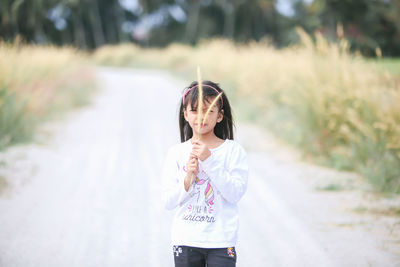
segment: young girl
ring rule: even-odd
[[[237,240],[238,224],[238,210],[237,203],[246,191],[247,183],[248,169],[246,153],[240,145],[233,140],[233,121],[229,102],[223,90],[215,83],[206,80],[202,83],[203,93],[203,116],[209,106],[218,94],[222,93],[199,130],[198,123],[198,101],[199,90],[197,82],[193,82],[184,92],[180,101],[179,123],[181,139],[181,143],[169,148],[163,171],[164,189],[163,195],[165,207],[170,210],[176,209],[172,229],[172,237],[175,266],[199,267],[204,266],[222,266],[227,267],[236,265],[236,256],[235,245]]]

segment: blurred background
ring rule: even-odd
[[[276,47],[281,48],[300,41],[294,27],[299,26],[309,33],[320,32],[329,40],[337,40],[336,28],[338,24],[343,25],[343,34],[350,42],[352,51],[359,50],[363,55],[374,56],[376,48],[380,48],[385,56],[400,56],[400,38],[399,34],[400,22],[400,2],[392,0],[362,0],[358,1],[320,0],[174,0],[167,1],[157,0],[62,0],[3,0],[0,7],[0,35],[4,41],[13,41],[18,35],[28,42],[40,44],[73,45],[82,49],[94,49],[106,44],[116,44],[124,42],[131,42],[150,47],[164,47],[174,42],[185,43],[194,45],[202,39],[214,37],[222,37],[238,42],[258,41],[265,39]]]
[[[36,125],[43,121],[59,116],[74,107],[85,105],[96,90],[96,81],[91,66],[110,66],[165,69],[189,81],[194,79],[196,66],[201,66],[206,78],[224,83],[238,108],[238,117],[261,125],[302,150],[306,156],[321,164],[339,169],[359,172],[380,191],[400,192],[400,95],[399,91],[400,57],[400,2],[391,0],[340,1],[336,0],[186,0],[167,1],[151,0],[63,0],[3,0],[0,4],[0,110],[0,148],[31,139]]]
[[[169,257],[167,223],[172,217],[156,207],[161,189],[158,179],[167,145],[178,140],[175,107],[185,86],[197,79],[196,68],[201,68],[203,78],[218,82],[227,94],[234,109],[234,116],[240,125],[255,125],[264,134],[242,127],[254,172],[248,195],[244,200],[243,262],[249,266],[262,266],[263,257],[273,266],[331,266],[327,262],[334,259],[334,266],[398,266],[400,208],[400,0],[63,0],[0,0],[0,214],[0,266],[133,266],[162,266]],[[297,151],[305,165],[294,163],[287,147]],[[266,212],[253,216],[254,207]],[[152,252],[163,251],[156,258]],[[174,80],[164,72],[179,78]],[[270,222],[268,230],[264,221]]]

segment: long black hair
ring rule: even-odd
[[[233,129],[234,123],[233,121],[231,108],[228,100],[224,91],[220,88],[218,84],[210,81],[203,81],[202,85],[204,101],[210,102],[209,99],[217,96],[221,91],[222,93],[221,98],[223,99],[217,102],[219,112],[223,112],[223,118],[221,122],[217,123],[214,128],[214,132],[216,136],[222,139],[234,139],[233,133]],[[184,89],[180,102],[179,117],[179,123],[181,142],[184,142],[190,139],[193,135],[192,129],[189,124],[185,119],[184,115],[184,111],[190,101],[191,106],[195,109],[197,109],[198,90],[198,82],[194,80],[189,86]]]

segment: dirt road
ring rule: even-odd
[[[41,131],[41,142],[12,148],[0,155],[7,164],[0,173],[10,185],[0,198],[0,267],[58,266],[113,266],[173,266],[172,249],[170,245],[170,228],[172,213],[164,210],[160,203],[160,174],[165,154],[169,146],[179,141],[177,123],[177,107],[184,84],[163,72],[104,68],[98,70],[101,91],[90,106],[74,111],[63,120],[45,125]],[[398,219],[375,217],[350,211],[362,201],[359,193],[346,191],[332,192],[314,190],[323,182],[328,180],[357,181],[351,174],[342,174],[298,161],[296,153],[251,125],[239,124],[236,138],[248,150],[250,174],[248,191],[240,203],[241,224],[238,247],[238,266],[400,266]]]

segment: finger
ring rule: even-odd
[[[198,147],[202,145],[204,143],[198,142],[200,141],[196,141],[193,143],[193,147]]]
[[[192,147],[192,151],[194,150],[198,150],[196,151],[204,149],[206,147],[203,145],[196,145]]]
[[[196,139],[192,139],[192,144],[197,144],[201,142],[200,140]]]

